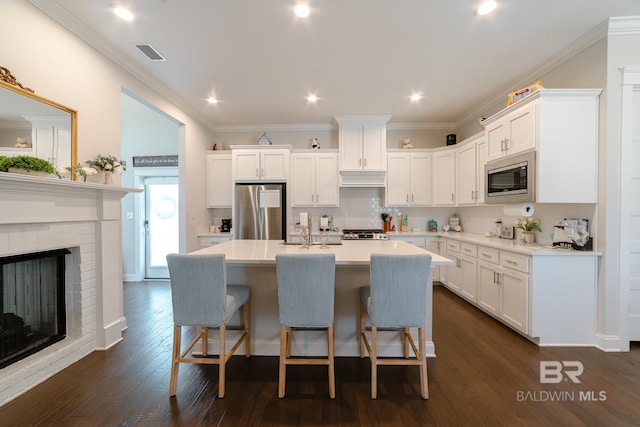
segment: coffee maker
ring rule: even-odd
[[[230,219],[222,219],[221,224],[221,232],[230,232],[232,227],[232,220]]]

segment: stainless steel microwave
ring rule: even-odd
[[[526,152],[487,162],[485,166],[485,176],[486,180],[485,193],[485,203],[492,204],[518,203],[535,202],[535,150],[531,150]]]

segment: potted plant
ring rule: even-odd
[[[30,174],[42,176],[47,176],[56,172],[54,166],[49,161],[31,156],[20,155],[22,156],[8,157],[0,158],[0,171],[19,173]]]
[[[115,157],[111,155],[104,155],[98,154],[95,159],[86,162],[89,166],[95,169],[103,172],[104,176],[104,183],[106,184],[110,183],[111,175],[113,173],[121,173],[126,170],[126,162]]]
[[[539,226],[540,220],[535,218],[529,217],[521,217],[514,223],[514,227],[523,231],[521,233],[521,238],[524,243],[535,243],[535,236],[534,231],[541,231]]]

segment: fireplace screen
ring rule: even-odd
[[[0,318],[0,369],[30,355],[54,343],[64,339],[66,331],[65,296],[65,255],[71,252],[64,250],[43,252],[0,258],[2,273],[0,277],[0,304],[2,311]]]

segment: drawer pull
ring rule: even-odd
[[[518,265],[518,262],[507,259],[505,261],[510,264],[514,265]]]
[[[486,253],[481,253],[482,256],[487,258],[491,258],[491,255]]]

